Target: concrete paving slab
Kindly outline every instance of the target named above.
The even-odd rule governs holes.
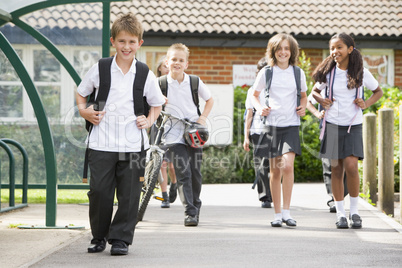
[[[202,196],[203,203],[199,227],[184,227],[183,222],[184,217],[182,205],[178,199],[169,209],[160,209],[160,201],[152,200],[142,221],[138,224],[133,242],[128,256],[110,256],[110,244],[103,253],[93,254],[85,253],[91,237],[89,229],[84,230],[27,230],[11,229],[4,227],[11,222],[29,224],[44,224],[45,216],[38,205],[32,205],[20,211],[0,214],[0,267],[52,267],[242,267],[266,267],[273,266],[302,267],[340,267],[344,266],[401,267],[402,259],[402,235],[398,230],[401,225],[360,200],[359,208],[363,221],[363,229],[336,230],[335,225],[336,217],[334,213],[330,213],[326,204],[328,198],[323,184],[295,184],[292,199],[291,213],[299,225],[295,228],[288,227],[274,228],[269,226],[274,214],[273,209],[262,209],[256,191],[251,189],[251,184],[203,185]],[[88,207],[81,205],[58,205],[58,224],[84,225],[89,228],[88,217]],[[394,223],[387,222],[388,218]]]

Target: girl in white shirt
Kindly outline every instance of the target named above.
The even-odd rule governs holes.
[[[300,140],[299,136],[300,116],[304,116],[307,103],[307,99],[306,92],[307,88],[305,74],[301,69],[301,91],[300,106],[297,106],[297,89],[293,67],[296,63],[299,51],[298,44],[296,40],[291,36],[286,34],[277,34],[269,40],[266,55],[268,61],[268,65],[272,68],[272,80],[269,92],[269,107],[261,105],[259,101],[259,96],[266,87],[266,68],[262,69],[258,74],[254,85],[253,104],[257,111],[260,115],[266,117],[264,145],[268,148],[268,156],[270,163],[270,169],[271,191],[274,205],[275,215],[274,221],[270,222],[272,227],[281,227],[283,221],[288,226],[296,226],[296,221],[290,216],[290,205],[294,179],[294,162],[295,156],[301,154]],[[281,187],[283,194],[283,208],[281,211]],[[281,178],[283,182],[281,186]]]
[[[347,186],[350,196],[350,209],[349,217],[351,228],[362,228],[362,221],[357,208],[360,183],[358,168],[358,160],[363,159],[362,127],[363,116],[362,109],[368,108],[382,97],[382,91],[378,85],[378,83],[369,71],[363,67],[363,62],[361,54],[355,47],[354,39],[345,33],[340,33],[332,37],[329,42],[330,54],[316,69],[313,74],[316,83],[313,89],[313,96],[326,110],[322,128],[320,157],[331,159],[331,173],[332,188],[337,214],[336,228],[349,228],[343,203],[344,193],[343,175],[346,170]],[[368,100],[364,100],[363,86],[374,92]],[[321,90],[326,90],[325,97],[321,96]]]

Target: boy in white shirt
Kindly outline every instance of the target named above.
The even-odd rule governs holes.
[[[143,145],[147,148],[149,142],[145,129],[151,126],[160,113],[164,98],[160,91],[155,75],[150,71],[148,71],[143,91],[143,95],[151,108],[147,117],[134,114],[133,82],[140,76],[138,66],[139,62],[135,59],[136,52],[143,43],[142,37],[143,31],[141,24],[133,15],[127,14],[118,19],[113,23],[111,31],[111,42],[117,53],[110,64],[110,90],[105,103],[105,110],[96,112],[93,105],[87,107],[87,97],[95,91],[99,96],[100,78],[98,63],[89,70],[77,89],[76,100],[80,115],[94,125],[87,139],[89,151],[88,157],[91,174],[89,197],[89,213],[92,236],[91,244],[88,248],[88,253],[104,252],[107,240],[111,245],[111,255],[128,255],[128,247],[132,242],[136,223],[140,195],[142,186],[141,175],[145,161],[141,153]],[[112,220],[115,190],[118,201],[118,208]]]
[[[184,226],[197,226],[199,221],[199,216],[201,205],[200,195],[202,182],[201,170],[202,156],[202,149],[193,147],[187,144],[183,136],[185,128],[184,124],[172,119],[171,124],[167,124],[164,138],[169,147],[168,153],[172,153],[172,159],[176,173],[179,195],[185,209],[185,213]],[[197,111],[197,107],[193,101],[192,92],[190,84],[190,78],[184,71],[188,68],[189,49],[183,44],[178,43],[170,46],[167,52],[166,61],[169,71],[167,78],[168,91],[167,92],[167,103],[165,108],[166,112],[180,118],[186,118],[191,121],[196,122],[205,126],[207,118],[213,106],[213,99],[209,90],[203,82],[199,79],[198,93],[200,97],[206,101],[203,112],[199,115]]]

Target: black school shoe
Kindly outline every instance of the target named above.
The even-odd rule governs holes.
[[[293,219],[289,218],[291,219],[284,220],[286,219],[282,219],[282,222],[286,223],[287,226],[291,227],[295,227],[297,226],[297,222]]]
[[[336,223],[336,227],[339,229],[345,229],[349,228],[348,225],[348,223],[346,217],[340,217]]]
[[[96,253],[103,252],[105,250],[106,246],[106,239],[98,240],[100,239],[93,239],[91,240],[91,244],[88,248],[88,253]]]
[[[170,203],[174,203],[177,197],[177,183],[172,183],[170,184],[169,195],[169,199]]]
[[[282,220],[278,220],[280,219],[276,220],[275,220],[271,222],[271,226],[274,227],[282,227]]]
[[[113,240],[111,249],[110,251],[111,255],[127,255],[128,253],[128,246],[124,241],[118,240]]]
[[[358,229],[362,228],[362,221],[361,217],[357,214],[352,214],[354,215],[349,216],[350,222],[351,220],[350,225],[350,227],[354,229]]]
[[[193,216],[187,215],[184,220],[184,226],[197,226],[199,221],[198,218],[198,216]]]
[[[264,208],[272,208],[271,202],[267,201],[262,201],[261,203],[261,207]]]

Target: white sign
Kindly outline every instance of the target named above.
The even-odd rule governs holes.
[[[210,114],[207,121],[208,128],[210,132],[209,138],[207,144],[212,145],[230,145],[233,140],[233,106],[234,100],[233,85],[229,84],[207,84],[207,85],[211,92],[212,96],[214,100],[214,104]],[[204,105],[205,107],[205,102],[200,98],[200,109],[202,112]]]
[[[233,65],[233,87],[246,85],[250,86],[253,85],[254,81],[256,77],[257,69],[256,65]]]

